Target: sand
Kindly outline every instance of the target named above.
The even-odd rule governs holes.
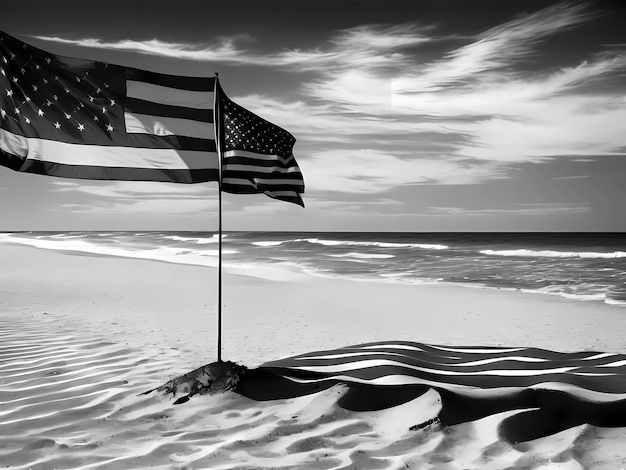
[[[260,402],[233,392],[212,396],[196,396],[183,405],[173,405],[168,396],[138,394],[216,358],[216,274],[215,269],[144,260],[69,254],[20,246],[0,245],[0,464],[16,469],[81,468],[413,468],[423,469],[502,468],[565,469],[626,467],[626,428],[605,428],[583,424],[549,436],[518,444],[504,441],[498,430],[503,420],[523,410],[514,410],[443,428],[435,421],[442,398],[433,390],[403,404],[379,411],[350,411],[337,404],[347,390],[341,384],[310,395]],[[372,341],[403,340],[436,344],[540,347],[560,351],[626,352],[626,309],[597,302],[579,302],[546,295],[445,285],[404,285],[285,275],[230,270],[224,276],[223,358],[252,367],[286,356]]]

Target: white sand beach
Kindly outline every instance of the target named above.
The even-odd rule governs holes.
[[[0,443],[0,464],[13,469],[92,468],[379,468],[460,469],[465,468],[618,469],[626,466],[626,427],[604,428],[583,423],[553,435],[518,444],[504,442],[497,433],[500,422],[520,410],[509,411],[442,429],[435,425],[409,429],[436,417],[442,403],[435,390],[398,406],[372,412],[344,410],[336,402],[345,390],[340,385],[307,396],[259,402],[230,391],[223,395],[196,396],[181,406],[159,395],[137,395],[216,358],[216,271],[210,268],[144,260],[71,254],[3,244],[0,248]],[[401,340],[443,345],[528,346],[564,351],[626,352],[626,309],[597,302],[571,301],[554,296],[444,285],[412,285],[317,278],[303,275],[263,278],[263,273],[226,272],[224,276],[224,358],[251,367],[289,355],[373,341]]]

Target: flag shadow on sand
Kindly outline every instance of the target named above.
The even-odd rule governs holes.
[[[415,399],[433,389],[440,395],[442,408],[435,420],[445,427],[476,420],[507,411],[520,411],[502,420],[498,430],[502,438],[513,444],[551,435],[582,424],[604,427],[626,427],[626,355],[591,352],[563,353],[533,348],[507,348],[440,346],[400,341],[355,345],[334,350],[319,351],[268,362],[256,369],[246,370],[233,388],[238,394],[260,401],[298,397],[322,391],[338,384],[346,386],[347,390],[337,402],[340,407],[354,411],[374,411],[397,406]],[[425,427],[428,423],[416,423],[410,429]]]

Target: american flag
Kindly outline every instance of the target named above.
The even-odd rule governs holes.
[[[595,402],[614,402],[626,399],[626,355],[614,353],[580,352],[564,353],[535,348],[513,347],[468,347],[435,345],[403,341],[391,341],[355,345],[332,350],[314,352],[277,360],[263,364],[261,368],[299,383],[343,382],[383,386],[424,385],[453,392],[462,395],[477,397],[491,397],[511,395],[525,389],[561,391],[585,400]]]
[[[219,86],[217,78],[176,76],[89,60],[64,57],[41,50],[0,31],[0,165],[18,171],[70,178],[156,181],[182,183],[193,183],[222,180],[222,190],[233,193],[264,193],[272,197],[303,205],[299,194],[304,191],[302,177],[291,151],[295,139],[287,131],[262,119],[228,99]],[[222,128],[223,165],[221,174],[215,128]],[[218,92],[220,107],[215,105]]]
[[[230,100],[217,84],[217,90],[220,110],[223,145],[222,189],[227,192],[239,194],[263,193],[271,197],[304,206],[300,194],[304,192],[304,183],[302,174],[292,153],[295,139],[289,132],[261,118]]]
[[[4,33],[0,33],[0,164],[18,171],[73,178],[162,181],[185,183],[217,181],[219,173],[213,124],[214,78],[182,77],[156,73],[94,61],[63,57],[49,53],[24,43]]]

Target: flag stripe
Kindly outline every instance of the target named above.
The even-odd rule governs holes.
[[[567,367],[524,369],[473,368],[473,370],[451,370],[441,366],[437,363],[430,363],[437,368],[420,367],[416,365],[410,364],[406,361],[391,360],[387,358],[367,359],[359,359],[357,360],[353,359],[345,362],[327,365],[309,366],[294,366],[293,369],[329,373],[345,370],[347,363],[352,370],[367,369],[371,369],[378,367],[386,368],[386,366],[403,368],[423,372],[434,375],[464,376],[487,375],[524,376],[535,375],[553,374],[572,371],[574,367]]]
[[[415,370],[403,367],[394,367],[387,365],[383,365],[360,369],[351,369],[337,370],[332,373],[320,372],[320,376],[314,377],[309,370],[308,377],[304,374],[303,378],[317,381],[330,380],[336,380],[336,375],[350,376],[358,379],[375,382],[377,380],[388,376],[405,377],[405,383],[420,383],[414,380],[433,382],[461,387],[490,389],[488,388],[524,388],[544,382],[560,382],[586,388],[590,390],[607,393],[617,393],[626,398],[626,391],[621,387],[604,378],[594,378],[578,376],[565,371],[548,372],[544,374],[538,373],[525,375],[501,374],[469,374],[465,376],[447,375]],[[296,371],[292,369],[288,372],[294,376]]]
[[[301,173],[299,168],[290,164],[284,164],[279,161],[250,159],[246,157],[238,158],[240,157],[229,157],[224,160],[224,166],[242,165],[250,167],[264,168],[263,167],[275,168],[277,173],[281,173],[286,170],[290,170],[287,172],[294,172]]]
[[[112,180],[127,181],[143,181],[166,182],[189,184],[213,181],[217,181],[219,176],[219,169],[193,169],[145,168],[112,167],[67,165],[54,162],[36,161],[32,160],[27,162],[20,171],[37,174],[76,179]]]
[[[93,142],[82,140],[78,138],[73,138],[67,134],[62,132],[57,132],[56,135],[46,133],[45,138],[47,140],[88,145],[113,146],[124,146],[142,148],[162,148],[216,152],[216,144],[214,139],[208,139],[183,136],[160,136],[144,134],[122,133],[114,132],[105,138],[96,135]],[[0,139],[4,140],[17,138],[18,134],[0,128]],[[25,133],[27,138],[41,138],[36,132],[24,132],[18,137],[22,137]]]
[[[212,152],[216,152],[216,143],[214,140],[197,138],[184,136],[158,136],[146,134],[135,134],[129,133],[126,138],[124,145],[129,147],[140,148],[164,148],[199,151]],[[116,144],[110,143],[108,144],[113,146]]]
[[[272,154],[264,154],[238,149],[226,151],[223,154],[225,161],[228,161],[235,158],[240,159],[244,161],[257,160],[256,164],[262,165],[264,162],[268,162],[276,164],[277,161],[286,165],[293,164],[294,156],[284,157]]]
[[[453,371],[461,369],[465,370],[478,371],[483,370],[482,365],[491,364],[490,368],[506,368],[519,362],[524,362],[526,368],[542,368],[545,366],[536,363],[546,362],[547,359],[542,358],[515,356],[509,356],[495,357],[460,363],[446,363],[438,361],[424,361],[403,353],[386,351],[383,355],[377,351],[370,351],[368,352],[353,352],[337,354],[313,356],[299,356],[294,360],[319,359],[345,359],[346,362],[353,362],[355,357],[367,357],[370,359],[385,359],[391,357],[401,358],[404,363],[416,365],[431,364],[436,364],[437,369],[443,369]],[[334,361],[334,363],[340,363],[340,361]]]
[[[165,74],[128,67],[125,70],[126,81],[135,81],[148,83],[165,87],[193,91],[213,92],[215,84],[215,77],[196,77],[178,76]]]
[[[126,87],[126,97],[171,106],[179,106],[196,109],[213,109],[214,95],[213,90],[209,91],[199,91],[185,90],[144,82],[127,80]]]
[[[278,179],[273,177],[271,178],[254,178],[254,183],[263,185],[275,187],[282,186],[289,188],[300,187],[302,181],[298,179]],[[233,178],[228,178],[231,180]]]
[[[273,173],[273,176],[280,178],[280,177],[285,176],[292,178],[295,176],[301,176],[301,172],[299,168],[295,167],[285,168],[274,166],[261,166],[241,164],[234,164],[230,162],[224,162],[224,171],[247,173],[251,175],[258,173],[264,174],[269,173]],[[297,180],[301,183],[301,177]]]
[[[274,191],[290,191],[296,195],[296,191],[293,189],[294,185],[289,183],[281,184],[280,181],[271,181],[271,187],[265,187],[259,186],[259,182],[256,180],[227,177],[223,177],[222,180],[223,184],[233,190],[238,187],[243,191],[246,191],[246,187],[253,189],[261,189],[261,193],[267,190]]]
[[[364,379],[347,375],[335,375],[332,380],[340,382],[351,382],[371,385],[388,386],[423,385],[455,392],[461,395],[483,399],[510,396],[516,394],[525,389],[562,391],[586,400],[597,403],[605,403],[616,402],[626,399],[626,393],[616,393],[593,390],[584,387],[558,382],[541,382],[523,387],[479,387],[460,385],[433,380],[392,374],[370,379]],[[305,378],[289,375],[278,369],[265,368],[295,382],[309,384],[327,381],[327,378]]]
[[[134,133],[149,134],[161,136],[166,135],[176,135],[214,140],[214,128],[212,125],[187,119],[183,119],[171,117],[146,115],[135,113],[124,113],[126,129],[127,133]]]
[[[290,379],[300,382],[344,381],[381,385],[399,385],[420,384],[469,393],[487,395],[497,393],[514,393],[525,388],[540,388],[548,386],[552,389],[573,390],[575,394],[603,401],[620,400],[626,398],[626,358],[622,355],[591,352],[562,353],[534,348],[505,348],[440,346],[420,343],[400,342],[387,343],[381,342],[346,347],[335,350],[315,352],[270,362],[261,366]]]
[[[275,190],[270,191],[266,190],[262,192],[271,197],[272,197],[302,205],[301,199],[298,193],[292,190],[279,191]]]
[[[213,123],[213,109],[198,109],[167,105],[131,98],[126,101],[125,107],[127,112],[129,111],[135,113],[158,116],[166,116],[194,120],[206,123]]]
[[[0,150],[27,159],[70,165],[125,167],[129,168],[180,169],[218,169],[217,153],[201,152],[160,148],[105,147],[96,145],[83,145],[33,138],[27,138],[9,133],[0,128]]]

